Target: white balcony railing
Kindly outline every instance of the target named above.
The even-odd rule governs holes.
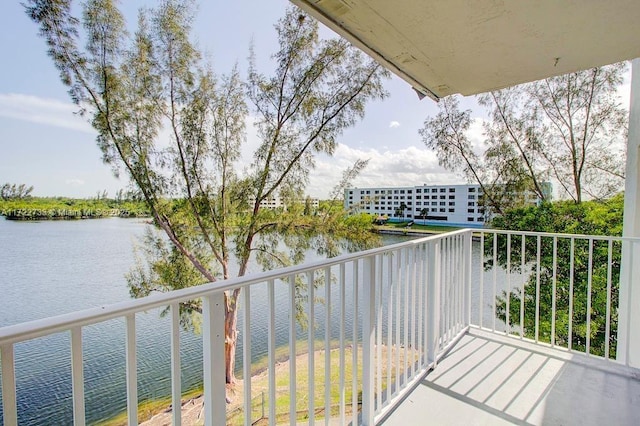
[[[85,424],[83,367],[88,361],[83,353],[83,328],[119,317],[125,320],[127,413],[129,424],[137,424],[138,415],[136,335],[136,315],[153,308],[170,306],[172,406],[180,408],[181,388],[179,302],[202,298],[203,373],[205,424],[226,424],[224,360],[224,290],[243,288],[240,366],[244,375],[242,422],[250,426],[252,397],[251,364],[254,353],[266,353],[268,363],[267,409],[265,415],[271,424],[283,422],[294,424],[303,416],[312,425],[316,419],[371,425],[384,416],[472,325],[518,338],[610,359],[615,357],[618,324],[626,319],[617,316],[617,284],[622,238],[618,238],[481,230],[463,230],[311,263],[153,296],[0,329],[3,415],[4,425],[18,424],[14,348],[17,343],[61,332],[70,333],[73,413],[75,425]],[[286,386],[289,397],[288,415],[280,418],[275,402],[282,385],[276,381],[276,330],[286,326],[288,337],[289,380]],[[250,333],[257,314],[266,318],[266,339],[258,339]],[[307,342],[307,373],[295,365],[301,341]],[[258,296],[265,299],[266,312],[255,312],[251,306]],[[297,320],[304,310],[308,325],[302,329]],[[181,424],[180,410],[173,410],[173,425]],[[325,371],[319,381],[312,372],[317,370]],[[629,239],[631,246],[639,247],[638,241]],[[584,296],[575,290],[585,288]]]

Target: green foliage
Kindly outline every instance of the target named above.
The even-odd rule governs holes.
[[[540,237],[540,259],[538,264],[538,241],[536,237],[525,237],[524,258],[524,274],[528,274],[524,295],[524,333],[527,337],[551,343],[552,327],[553,289],[555,277],[555,344],[567,347],[570,341],[573,349],[585,352],[587,341],[587,314],[590,320],[589,346],[591,354],[603,356],[605,352],[608,274],[611,273],[611,317],[609,345],[611,357],[615,357],[616,345],[618,292],[621,252],[621,244],[617,242],[612,243],[610,253],[608,241],[593,240],[591,248],[588,239],[561,237],[556,238],[555,254],[553,237]],[[501,229],[557,233],[620,236],[622,231],[623,195],[618,195],[602,202],[590,201],[577,204],[571,201],[550,203],[510,211],[492,221],[493,227]],[[522,268],[522,236],[510,236],[511,258],[507,257],[507,235],[497,235],[497,265],[506,269],[508,261],[512,272],[520,273]],[[512,330],[519,331],[522,295],[518,288],[507,295],[504,291],[497,301],[497,317],[512,324]],[[485,238],[485,269],[493,267],[493,238]],[[540,301],[538,332],[536,337],[536,301],[538,297]],[[588,298],[589,273],[591,273],[591,299]],[[589,255],[591,251],[592,265],[589,269]],[[509,303],[509,317],[507,318],[507,296]],[[572,311],[570,316],[569,308],[570,302]],[[569,336],[569,322],[572,330]],[[587,313],[588,303],[591,310]],[[540,271],[538,285],[538,267]]]
[[[149,211],[144,202],[131,200],[102,198],[98,199],[74,199],[62,197],[30,197],[22,199],[0,200],[0,214],[10,219],[25,220],[66,219],[95,218],[118,216],[123,217],[149,217]]]

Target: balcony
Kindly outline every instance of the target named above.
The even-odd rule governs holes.
[[[181,406],[181,380],[179,303],[198,298],[203,300],[202,340],[203,344],[204,424],[314,424],[502,424],[634,424],[640,416],[640,371],[629,366],[632,303],[619,307],[618,281],[634,276],[634,264],[620,261],[639,252],[640,239],[485,230],[463,230],[307,264],[153,296],[0,329],[3,423],[10,426],[19,422],[15,369],[17,344],[58,333],[69,335],[73,415],[76,426],[86,424],[84,370],[91,361],[83,336],[92,325],[119,318],[124,324],[128,424],[138,423],[138,371],[144,367],[136,352],[136,317],[151,309],[170,307],[170,376],[173,407]],[[242,378],[240,408],[227,410],[224,370],[223,291],[242,287],[238,365]],[[258,385],[250,367],[257,354],[266,356],[265,385]],[[180,410],[170,413],[172,424],[182,424]],[[259,394],[262,408],[255,414],[251,408]],[[290,361],[283,371],[282,347]],[[285,330],[284,345],[276,330]],[[305,313],[306,328],[297,320]]]

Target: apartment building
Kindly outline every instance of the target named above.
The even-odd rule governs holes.
[[[415,220],[419,223],[471,227],[482,227],[490,214],[483,206],[483,195],[479,185],[465,184],[463,185],[428,185],[404,187],[348,188],[345,192],[345,208],[353,211],[369,213],[373,215],[382,215],[399,220]]]
[[[287,210],[287,204],[285,200],[279,196],[273,195],[266,198],[260,202],[260,207],[267,209],[280,209]],[[315,198],[310,198],[311,203],[311,207],[313,210],[317,210],[319,206],[319,199]],[[296,201],[296,203],[305,204],[307,199],[303,198]],[[250,198],[250,205],[253,205],[255,202],[255,198]]]

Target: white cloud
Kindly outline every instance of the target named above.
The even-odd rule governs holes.
[[[84,185],[85,181],[81,179],[73,178],[71,179],[69,179],[65,180],[65,184],[76,187]]]
[[[23,94],[8,93],[10,94],[0,94],[0,117],[10,118],[39,124],[43,124],[58,127],[90,133],[96,133],[86,120],[74,113],[78,110],[77,106],[69,102],[63,102],[58,100]]]
[[[343,144],[339,144],[333,157],[320,157],[316,162],[316,169],[312,172],[308,191],[309,195],[320,198],[327,198],[332,189],[340,180],[343,172],[346,168],[352,166],[357,159],[369,159],[368,165],[354,181],[353,186],[362,187],[385,186],[410,186],[422,184],[444,184],[460,182],[460,178],[440,167],[435,154],[425,148],[419,148],[414,146],[394,151],[385,150],[381,151],[375,148],[363,149],[350,147]]]
[[[395,128],[400,127],[400,123],[397,121],[391,121],[389,125],[389,128]]]

